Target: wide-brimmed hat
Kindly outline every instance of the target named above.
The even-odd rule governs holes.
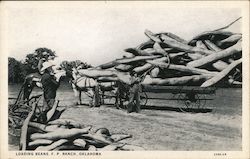
[[[43,52],[42,55],[50,55],[46,52]]]
[[[43,64],[43,68],[42,66],[41,71],[43,71],[50,67],[55,66],[55,65],[50,62],[44,62]]]

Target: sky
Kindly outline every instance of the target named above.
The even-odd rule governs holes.
[[[58,63],[64,60],[80,60],[88,63],[94,66],[122,57],[125,48],[134,47],[148,40],[144,33],[146,28],[155,33],[160,32],[171,32],[187,40],[202,32],[217,29],[228,24],[241,16],[240,10],[236,8],[223,8],[223,5],[219,8],[187,6],[182,5],[178,7],[168,6],[167,4],[159,5],[137,5],[133,3],[126,5],[114,5],[110,2],[100,2],[99,5],[88,3],[88,5],[60,6],[55,5],[27,6],[17,5],[8,9],[8,38],[8,53],[9,57],[14,57],[19,60],[24,59],[27,53],[32,53],[37,48],[42,47],[46,47],[55,51],[57,55],[56,62]]]

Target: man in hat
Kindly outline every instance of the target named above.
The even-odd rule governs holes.
[[[58,88],[60,83],[59,84],[59,79],[58,79],[54,76],[54,72],[52,68],[55,65],[49,62],[45,62],[44,61],[43,66],[41,69],[42,72],[44,72],[42,76],[41,81],[43,89],[44,95],[43,112],[42,119],[44,121],[48,121],[52,116],[53,114],[54,113],[49,111],[55,111],[55,108],[53,107],[55,102],[56,94]]]
[[[54,60],[56,56],[52,56],[48,54],[50,53],[44,52],[42,54],[43,58],[41,58],[38,62],[38,70],[40,74],[43,74],[44,73],[44,69],[43,71],[41,70],[44,62],[49,62],[53,63],[53,59]]]
[[[142,79],[141,78],[137,76],[136,72],[132,71],[131,73],[130,71],[130,77],[131,75],[130,81],[129,98],[129,102],[127,106],[127,112],[130,113],[134,111],[137,113],[139,113],[141,111],[140,100],[140,93],[139,93],[141,88],[140,87],[140,83]],[[135,100],[135,104],[134,102]]]

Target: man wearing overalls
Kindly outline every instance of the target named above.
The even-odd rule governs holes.
[[[130,83],[129,98],[129,102],[127,106],[127,112],[130,113],[134,111],[134,112],[139,113],[141,111],[140,100],[140,91],[141,87],[140,89],[141,78],[137,76],[137,75],[134,71],[130,72],[131,77],[130,79]],[[135,100],[135,104],[134,102]]]

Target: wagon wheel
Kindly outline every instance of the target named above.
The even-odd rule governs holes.
[[[140,105],[141,107],[145,107],[147,103],[148,99],[147,93],[146,92],[142,92],[141,94],[140,92]],[[133,104],[136,105],[136,103],[137,102],[133,101]],[[128,108],[126,104],[125,108],[127,109]],[[128,100],[129,100],[129,99],[128,98]]]
[[[197,98],[199,101],[199,105],[197,105],[197,108],[200,109],[205,109],[206,107],[205,108],[206,102],[206,95],[204,94],[197,94]]]
[[[181,105],[179,108],[181,111],[186,112],[192,112],[200,105],[200,101],[198,95],[199,94],[195,94],[191,93],[193,94],[185,93],[187,94],[180,93],[178,97],[178,102],[182,104]],[[183,106],[184,103],[184,108]]]
[[[21,132],[20,133],[20,129],[17,129],[13,127],[9,126],[8,130],[8,134],[14,136],[19,137]]]
[[[15,136],[17,136],[15,137],[20,136],[20,129],[14,129],[10,127],[9,126],[8,133],[10,135]]]
[[[12,135],[13,136],[19,136],[20,134],[19,135],[20,131],[20,127],[22,126],[22,123],[24,119],[20,117],[11,115],[9,115],[8,120],[9,120],[8,127],[8,134]]]
[[[106,99],[109,104],[116,95],[114,92],[111,91],[107,93],[109,94],[105,94],[105,92],[101,91],[99,92],[100,96],[101,104],[105,104],[105,101]]]
[[[17,136],[20,134],[20,129],[23,123],[23,122],[28,115],[31,111],[32,110],[31,105],[36,104],[37,106],[40,99],[41,99],[41,95],[37,95],[39,96],[36,96],[27,101],[19,101],[15,104],[11,106],[11,109],[9,109],[9,114],[8,118],[9,124],[8,122],[9,129],[8,127],[9,131],[8,132],[10,135]]]
[[[123,108],[121,109],[128,109],[128,107],[127,106],[129,105],[127,105],[129,100],[129,91],[127,91],[123,94],[125,95],[122,97],[123,104]],[[126,104],[126,102],[127,102],[127,103]],[[121,107],[120,106],[120,108],[121,108]]]
[[[147,93],[146,92],[142,92],[141,94],[140,92],[140,105],[142,106],[146,106],[148,99]]]
[[[27,101],[28,100],[20,100],[15,103],[16,104],[11,105],[11,111],[15,111],[19,109],[20,108],[26,107],[24,108],[28,110],[26,111],[30,111],[32,109],[31,106],[34,102],[38,102],[36,101],[40,99],[40,96],[39,99],[34,98],[36,99],[35,100],[33,99],[32,98]]]
[[[20,124],[22,121],[23,120],[27,117],[27,115],[29,112],[29,106],[25,104],[21,105],[15,105],[16,108],[14,109],[9,109],[9,123],[11,127],[14,126],[14,127],[16,126],[20,126]]]
[[[177,101],[179,106],[180,104],[179,109],[183,112],[187,112],[188,108],[185,103],[186,98],[184,94],[182,93],[178,94],[175,94],[174,97],[177,97],[178,100]],[[184,103],[184,108],[183,106]]]
[[[148,96],[146,92],[141,92],[140,95],[140,103],[141,107],[147,106],[146,105],[148,100]],[[124,96],[124,98],[122,98],[123,102],[129,101],[129,93],[127,92]],[[122,105],[124,106],[124,108],[118,107],[122,109],[127,109],[127,104]],[[134,105],[136,104],[135,101],[133,101]]]
[[[145,106],[146,106],[148,99],[147,93],[145,92],[141,92],[140,95],[140,105],[144,107]],[[129,96],[127,94],[127,102],[129,100]],[[135,101],[134,102],[133,100],[134,104],[136,104]],[[127,110],[127,105],[126,108]]]
[[[20,108],[18,107],[21,107],[23,105],[27,105],[27,101],[21,100],[19,101],[18,101],[14,104],[10,105],[10,110],[14,112],[15,111],[18,109]]]
[[[29,105],[25,104],[21,104],[23,105],[17,105],[17,109],[13,110],[15,111],[11,110],[9,112],[9,118],[8,116],[9,122],[9,126],[10,134],[14,135],[15,134],[15,130],[16,128],[20,128],[22,124],[22,123],[28,115],[29,112],[31,111]]]

